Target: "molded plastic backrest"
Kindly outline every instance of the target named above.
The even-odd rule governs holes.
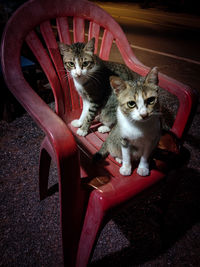
[[[96,39],[96,51],[97,53],[98,40],[101,26],[104,26],[104,31],[99,56],[104,59],[108,59],[111,46],[114,38],[117,38],[117,35],[128,43],[119,26],[109,15],[97,6],[91,3],[84,1],[64,1],[60,0],[56,1],[52,0],[35,0],[26,3],[18,9],[6,27],[12,28],[13,32],[9,37],[11,44],[15,43],[16,45],[5,48],[6,57],[14,70],[19,63],[15,61],[19,58],[23,40],[25,39],[44,71],[48,79],[53,90],[56,104],[56,111],[60,116],[65,112],[65,108],[77,108],[80,106],[76,93],[70,80],[68,86],[67,80],[63,78],[63,66],[57,43],[58,40],[65,43],[80,42],[88,41],[85,38],[85,20],[89,21],[88,39],[92,39],[93,35]],[[73,19],[73,39],[69,29],[68,16]],[[57,19],[53,23],[57,28],[59,36],[55,36],[52,26],[52,19]],[[70,84],[70,90],[71,96],[69,99],[69,92],[68,87]],[[113,36],[110,31],[111,30],[117,34]],[[42,38],[44,40],[47,46],[45,47]],[[11,34],[9,30],[6,34]],[[48,56],[48,51],[51,57]],[[36,28],[38,25],[40,29]],[[40,32],[42,36],[41,39]],[[69,102],[71,98],[71,103]]]
[[[110,15],[100,8],[92,3],[87,1],[71,0],[33,0],[26,3],[18,9],[8,22],[2,40],[2,68],[10,89],[18,99],[19,101],[24,102],[24,97],[20,91],[19,82],[25,82],[21,71],[20,62],[20,55],[23,42],[25,40],[33,52],[44,71],[49,81],[53,91],[55,100],[55,107],[57,114],[63,118],[68,110],[78,109],[81,107],[81,103],[70,76],[68,80],[63,77],[65,74],[62,61],[58,47],[57,41],[67,43],[88,41],[86,40],[96,37],[95,52],[97,52],[99,47],[99,55],[102,59],[107,60],[114,40],[127,66],[141,75],[146,75],[148,68],[138,61],[133,52],[121,28]],[[166,89],[179,98],[180,106],[172,130],[178,137],[182,136],[187,121],[192,107],[191,93],[188,87],[164,75],[160,75],[160,86]]]

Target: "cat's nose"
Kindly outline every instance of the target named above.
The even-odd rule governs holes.
[[[81,75],[81,70],[77,70],[76,73],[76,74],[79,78]]]
[[[143,113],[139,115],[143,118],[141,119],[146,119],[148,117],[148,113]]]

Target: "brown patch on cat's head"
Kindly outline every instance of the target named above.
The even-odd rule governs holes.
[[[153,89],[158,90],[158,82],[159,84],[158,75],[158,67],[153,67],[146,76],[145,78],[144,85],[147,86],[151,87]]]
[[[141,120],[145,119],[159,111],[158,94],[158,68],[154,66],[145,77],[141,77],[136,80],[124,81],[120,77],[111,76],[110,79],[111,86],[116,94],[121,111],[128,116],[132,116],[133,119],[133,114],[135,114],[134,117],[137,120]]]
[[[112,88],[117,96],[121,93],[121,91],[126,89],[126,85],[125,81],[124,81],[120,78],[117,76],[110,76],[110,84]]]
[[[142,94],[144,99],[147,99],[151,97],[155,97],[156,99],[155,103],[157,102],[159,86],[158,85],[159,82],[158,77],[158,67],[153,67],[148,73],[145,78],[142,87]]]
[[[135,103],[136,104],[138,97],[138,92],[137,87],[133,86],[133,83],[131,82],[126,82],[126,87],[123,91],[122,90],[118,96],[117,95],[119,105],[124,114],[128,115],[130,111],[136,107]]]
[[[127,104],[127,102],[134,101],[134,103],[137,97],[137,93],[134,89],[134,85],[133,87],[134,82],[132,81],[125,81],[123,80],[119,77],[115,76],[111,76],[110,78],[110,82],[111,86],[115,93],[117,97],[119,105],[123,111],[125,113],[129,112],[129,109],[126,108]]]

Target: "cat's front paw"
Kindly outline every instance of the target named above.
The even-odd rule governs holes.
[[[98,128],[98,132],[103,133],[110,132],[110,128],[107,126],[103,125]]]
[[[148,176],[150,173],[149,169],[144,167],[143,168],[139,167],[137,170],[137,173],[141,176]]]
[[[120,168],[119,172],[120,170],[120,174],[124,175],[122,176],[127,176],[131,175],[131,166],[129,165],[125,165],[124,167],[124,165]]]
[[[118,162],[120,164],[122,164],[122,159],[116,157],[115,159],[117,163]]]
[[[80,128],[77,130],[77,134],[80,136],[86,136],[88,132],[83,130]]]
[[[78,128],[78,127],[82,126],[82,122],[81,124],[80,120],[76,119],[76,120],[71,121],[71,125]]]

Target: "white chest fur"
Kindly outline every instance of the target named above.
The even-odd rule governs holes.
[[[121,146],[122,152],[122,166],[120,169],[120,173],[123,175],[131,175],[131,155],[136,159],[141,159],[138,166],[137,173],[142,176],[146,176],[149,175],[149,165],[148,160],[159,139],[160,135],[160,124],[158,116],[154,116],[144,121],[131,121],[123,114],[118,107],[117,114],[118,122],[120,129],[120,134],[122,138],[126,138],[133,146],[131,150],[130,146],[127,147]],[[137,147],[136,151],[134,147]]]
[[[158,117],[152,117],[152,118],[145,121],[131,121],[123,114],[119,108],[118,108],[117,112],[118,122],[120,127],[121,137],[126,138],[131,141],[136,141],[139,139],[146,139],[150,141],[151,140],[157,139],[159,135],[160,122]]]
[[[81,82],[74,78],[73,80],[74,82],[75,87],[78,92],[81,96],[83,95],[83,91],[84,89],[82,84],[81,83]]]

